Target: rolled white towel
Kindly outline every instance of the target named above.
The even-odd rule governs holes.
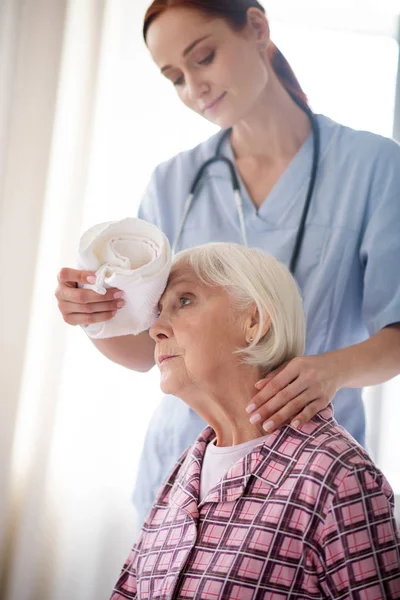
[[[81,236],[78,254],[78,269],[94,271],[96,275],[96,283],[82,286],[103,295],[111,287],[115,287],[125,292],[124,298],[126,304],[110,321],[83,326],[86,332],[92,338],[99,339],[139,333],[148,329],[156,320],[158,302],[166,286],[171,267],[171,249],[167,237],[154,225],[137,218],[127,218],[120,221],[102,223],[91,228]]]

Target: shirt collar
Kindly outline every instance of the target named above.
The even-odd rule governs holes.
[[[296,429],[286,426],[270,435],[242,459],[235,463],[227,472],[220,482],[210,490],[201,505],[211,502],[232,502],[243,496],[248,483],[251,477],[255,477],[260,485],[279,488],[291,472],[296,464],[304,448],[310,441],[310,437],[315,438],[334,424],[332,405],[323,410],[309,422]],[[207,427],[201,434],[188,452],[176,479],[173,483],[169,502],[178,506],[196,518],[199,516],[200,481],[202,464],[207,445],[215,436],[215,432],[211,427]]]

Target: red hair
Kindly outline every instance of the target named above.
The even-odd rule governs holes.
[[[173,7],[186,7],[195,8],[211,16],[225,19],[234,29],[239,30],[243,29],[247,23],[247,10],[252,7],[259,9],[265,14],[265,10],[257,0],[154,0],[148,9],[145,16],[143,30],[143,34],[145,41],[149,27],[154,20],[161,14]],[[308,100],[288,62],[278,48],[271,42],[268,51],[270,61],[273,69],[283,86],[295,101],[304,106],[308,106]]]

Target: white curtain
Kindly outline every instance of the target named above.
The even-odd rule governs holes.
[[[134,478],[133,461],[127,460],[126,451],[133,447],[131,442],[116,448],[110,432],[123,421],[124,403],[119,401],[120,391],[134,389],[126,371],[114,386],[113,376],[103,363],[85,365],[82,359],[75,370],[71,369],[82,345],[82,355],[95,353],[79,330],[69,332],[59,315],[53,294],[56,274],[61,265],[73,265],[77,241],[82,228],[84,201],[88,188],[102,75],[106,61],[104,48],[115,24],[110,5],[100,0],[28,0],[4,0],[1,5],[0,48],[1,233],[0,237],[1,293],[1,324],[0,513],[0,597],[4,600],[85,600],[106,598],[133,538],[134,517],[129,498]],[[118,450],[124,451],[126,472],[119,471]],[[125,496],[120,493],[121,481],[127,483]],[[126,503],[119,507],[120,497],[126,497]],[[138,432],[131,426],[132,441]],[[116,14],[121,7],[113,3]],[[130,439],[127,427],[124,439]]]
[[[1,151],[0,172],[1,232],[0,236],[1,304],[1,358],[0,365],[2,385],[0,431],[0,534],[2,542],[1,593],[4,594],[5,582],[11,567],[11,556],[23,508],[21,498],[11,492],[13,475],[11,471],[14,435],[20,407],[19,402],[37,257],[55,114],[65,15],[65,1],[54,3],[39,0],[30,3],[5,0],[1,3],[0,24],[0,129]],[[51,32],[46,25],[47,19],[52,22]]]

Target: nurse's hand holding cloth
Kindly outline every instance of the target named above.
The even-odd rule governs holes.
[[[81,237],[78,254],[78,266],[82,269],[92,269],[95,273],[92,283],[86,282],[82,287],[92,290],[101,296],[105,296],[110,288],[116,288],[122,291],[125,298],[120,310],[116,311],[112,320],[100,322],[89,322],[83,325],[88,336],[93,339],[104,339],[130,335],[137,335],[149,329],[157,317],[157,306],[159,298],[165,288],[171,267],[171,249],[167,238],[157,227],[140,219],[128,218],[121,221],[102,223],[91,228]]]

